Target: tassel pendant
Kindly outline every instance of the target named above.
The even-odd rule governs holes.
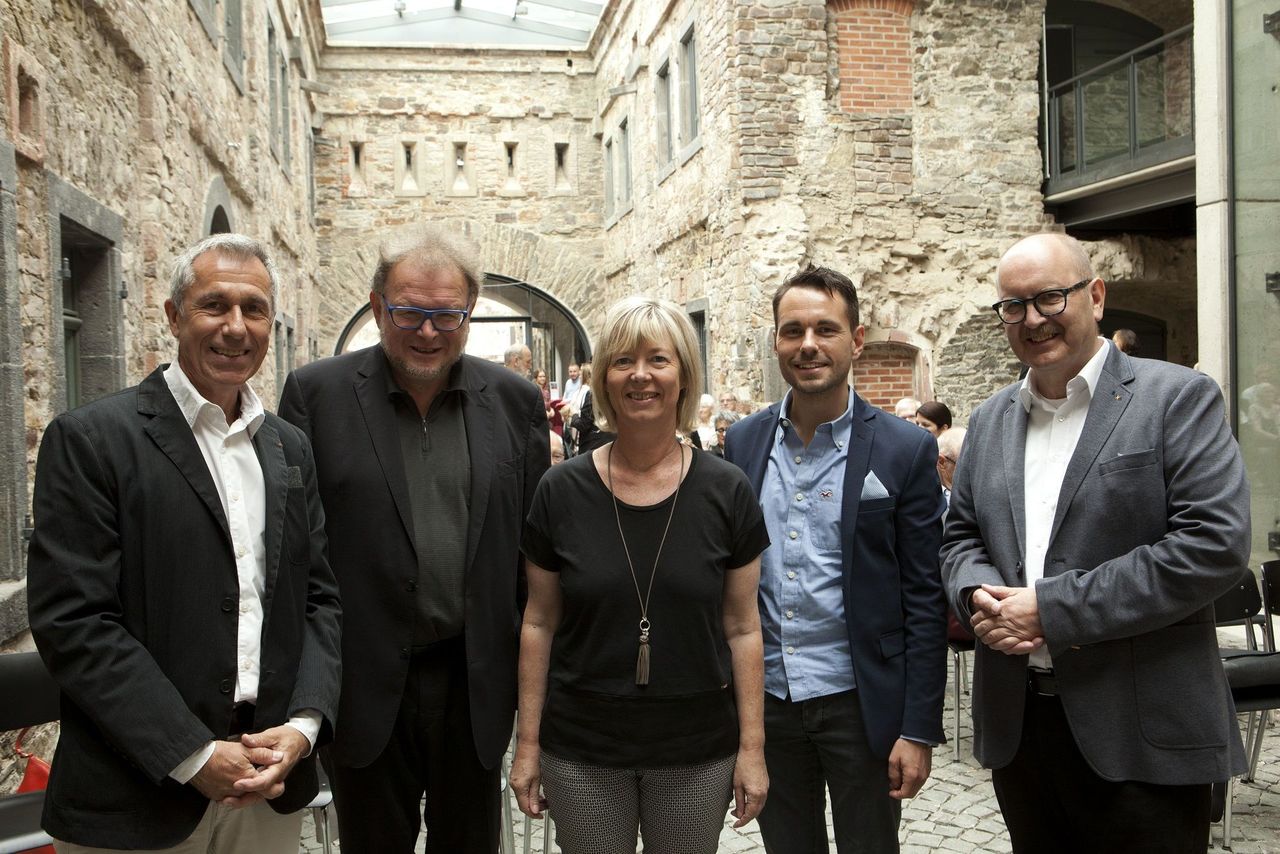
[[[650,664],[649,630],[650,626],[648,619],[641,619],[640,624],[639,646],[636,670],[636,686],[647,686],[649,682]]]

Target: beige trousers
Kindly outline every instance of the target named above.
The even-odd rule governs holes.
[[[302,810],[286,815],[277,814],[264,801],[248,807],[237,809],[210,802],[204,815],[189,838],[176,846],[161,850],[175,854],[298,854],[303,814]],[[60,854],[93,854],[116,850],[82,846],[55,840],[55,850]]]

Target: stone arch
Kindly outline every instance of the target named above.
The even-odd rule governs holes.
[[[920,336],[898,330],[868,330],[866,336],[863,352],[852,368],[853,383],[857,393],[874,406],[892,412],[896,402],[904,397],[913,397],[923,400],[932,398],[927,354],[927,343]]]
[[[214,175],[206,192],[203,221],[200,237],[235,231],[234,209],[231,200],[231,196],[224,179],[221,175]]]
[[[959,325],[944,346],[937,348],[935,361],[936,375],[933,398],[944,402],[951,410],[957,426],[963,426],[974,408],[998,389],[1019,378],[1022,364],[1013,356],[999,320],[990,309],[982,309]]]
[[[444,225],[455,225],[478,245],[484,269],[494,275],[490,279],[526,283],[561,305],[587,330],[593,330],[605,307],[596,297],[604,285],[595,250],[599,241],[585,241],[572,246],[517,227],[465,219],[445,220]],[[332,352],[347,324],[368,305],[369,279],[379,256],[376,239],[353,233],[333,235],[330,242],[330,254],[322,263],[317,276],[317,312],[321,352]]]

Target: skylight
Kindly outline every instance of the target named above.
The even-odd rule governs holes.
[[[603,9],[603,4],[586,0],[320,0],[329,44],[337,46],[356,45],[423,45],[568,49],[586,48]]]

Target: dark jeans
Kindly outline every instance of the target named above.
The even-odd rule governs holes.
[[[993,771],[993,784],[1016,854],[1074,854],[1083,850],[1097,854],[1202,854],[1207,850],[1210,819],[1211,785],[1161,785],[1132,781],[1108,781],[1098,776],[1080,753],[1059,699],[1028,692],[1020,747],[1010,765]]]
[[[856,690],[800,702],[765,696],[766,759],[770,778],[768,799],[759,821],[767,854],[816,854],[828,851],[825,817],[825,789],[830,789],[836,843],[839,854],[882,854],[899,851],[898,832],[902,804],[889,797],[888,760],[874,755],[868,745]]]
[[[464,644],[459,640],[435,645],[413,654],[401,707],[388,744],[374,762],[362,769],[336,765],[331,774],[342,849],[349,854],[412,853],[424,819],[427,829],[427,854],[491,854],[497,850],[499,837],[499,769],[484,770],[476,755],[471,727]],[[417,813],[422,802],[422,819]]]

